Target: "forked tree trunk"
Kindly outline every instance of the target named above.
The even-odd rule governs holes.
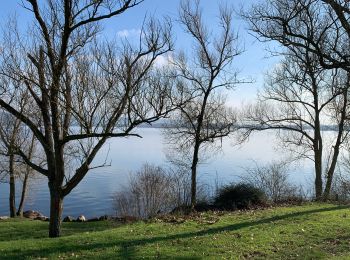
[[[63,198],[57,188],[55,188],[53,184],[49,184],[50,192],[50,209],[49,230],[49,237],[58,237],[60,236],[61,226],[61,222],[63,207]]]
[[[12,218],[16,217],[16,212],[15,195],[16,197],[15,190],[15,182],[14,163],[14,156],[12,153],[9,158],[9,176],[10,174],[9,180],[10,190],[9,199],[10,217]]]

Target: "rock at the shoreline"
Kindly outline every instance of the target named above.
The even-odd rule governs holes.
[[[73,219],[75,218],[71,216],[65,216],[67,217],[63,218],[63,222],[90,222],[103,221],[112,219],[110,216],[106,215],[89,219],[87,219],[84,215],[80,215],[77,219]],[[39,212],[33,210],[29,210],[24,212],[23,213],[23,217],[26,218],[33,219],[31,220],[49,221],[49,218],[45,216]],[[131,222],[135,221],[136,218],[129,216],[128,216],[118,219],[119,221],[126,222]],[[7,220],[11,218],[7,216],[6,216],[0,216],[0,221],[3,220]]]
[[[74,220],[75,219],[71,216],[66,216],[63,220],[63,222],[73,222]]]
[[[44,216],[39,216],[33,219],[36,220],[47,221],[50,219],[48,217]]]
[[[85,222],[86,220],[86,219],[84,215],[80,215],[76,220],[78,222]]]
[[[67,216],[63,218],[62,222],[87,222],[102,221],[111,219],[108,215],[104,215],[99,217],[88,219],[83,215],[81,215],[76,219],[71,216]],[[45,216],[39,212],[33,210],[29,210],[24,212],[23,213],[23,217],[26,218],[33,219],[31,220],[49,221],[49,218]],[[123,220],[121,221],[127,222],[131,222],[133,221],[132,217],[125,217],[121,219]],[[0,216],[0,221],[3,220],[7,220],[11,218],[7,216],[6,216]]]
[[[48,218],[39,212],[31,210],[29,210],[24,212],[23,213],[23,217],[36,220],[45,220]]]

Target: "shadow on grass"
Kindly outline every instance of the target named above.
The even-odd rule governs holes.
[[[38,221],[34,220],[32,221],[38,222],[33,226],[31,220],[25,220],[23,221],[13,221],[5,222],[1,223],[0,228],[0,241],[10,241],[30,239],[40,239],[47,238],[48,234],[48,222]],[[62,228],[62,235],[67,236],[74,235],[78,233],[102,231],[119,226],[112,222],[100,221],[102,222],[77,223],[78,222],[67,223],[63,223]]]
[[[34,257],[49,257],[54,254],[60,253],[61,254],[90,250],[105,250],[109,248],[118,248],[118,255],[114,255],[112,258],[119,257],[125,259],[131,259],[136,258],[136,247],[160,242],[197,237],[216,234],[221,232],[234,231],[246,228],[283,220],[293,218],[324,212],[339,210],[350,208],[350,206],[335,206],[333,207],[321,208],[317,209],[302,211],[260,219],[255,221],[249,221],[218,227],[209,228],[205,230],[176,234],[165,236],[156,236],[151,238],[147,238],[128,240],[123,240],[123,237],[116,241],[104,241],[106,242],[80,244],[76,243],[78,241],[69,241],[69,239],[59,241],[59,243],[54,243],[54,239],[48,239],[49,244],[44,246],[45,250],[35,249],[24,249],[19,252],[17,251],[2,251],[5,253],[1,259],[5,259],[24,258],[29,256]],[[181,255],[181,251],[177,253]]]

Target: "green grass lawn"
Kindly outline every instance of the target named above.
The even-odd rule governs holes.
[[[327,204],[309,204],[302,206],[284,207],[245,212],[223,213],[204,213],[186,220],[177,219],[175,223],[167,219],[121,225],[111,221],[80,223],[63,223],[63,237],[56,239],[47,239],[48,222],[18,220],[0,221],[0,259],[132,259],[151,259],[155,258],[166,259],[243,259],[247,258],[262,259],[350,259],[350,206],[342,206]]]

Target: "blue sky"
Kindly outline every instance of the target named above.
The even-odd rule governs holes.
[[[235,15],[234,20],[234,26],[239,33],[240,37],[240,41],[244,44],[245,52],[239,57],[235,59],[233,66],[239,70],[241,78],[252,78],[256,81],[251,84],[245,84],[237,87],[235,91],[230,92],[228,96],[228,101],[230,105],[239,106],[243,102],[250,102],[254,100],[257,90],[262,87],[264,73],[273,67],[277,62],[276,58],[266,58],[270,55],[265,51],[266,45],[260,43],[247,33],[247,25]],[[129,10],[122,15],[109,20],[104,25],[104,34],[109,37],[117,36],[123,34],[133,35],[139,30],[146,15],[155,17],[168,16],[176,20],[180,0],[146,0],[138,6]],[[219,1],[213,0],[201,0],[201,4],[206,22],[210,29],[215,33],[218,10],[218,4],[223,3],[238,9],[242,6],[246,7],[258,1],[254,0],[223,0]],[[21,1],[15,0],[11,1],[3,1],[0,11],[0,22],[2,26],[7,18],[13,15],[17,15],[18,20],[23,28],[29,23],[33,15],[28,11],[23,9],[20,5]],[[179,25],[174,24],[174,32],[176,39],[176,45],[177,49],[191,50],[190,39]]]

